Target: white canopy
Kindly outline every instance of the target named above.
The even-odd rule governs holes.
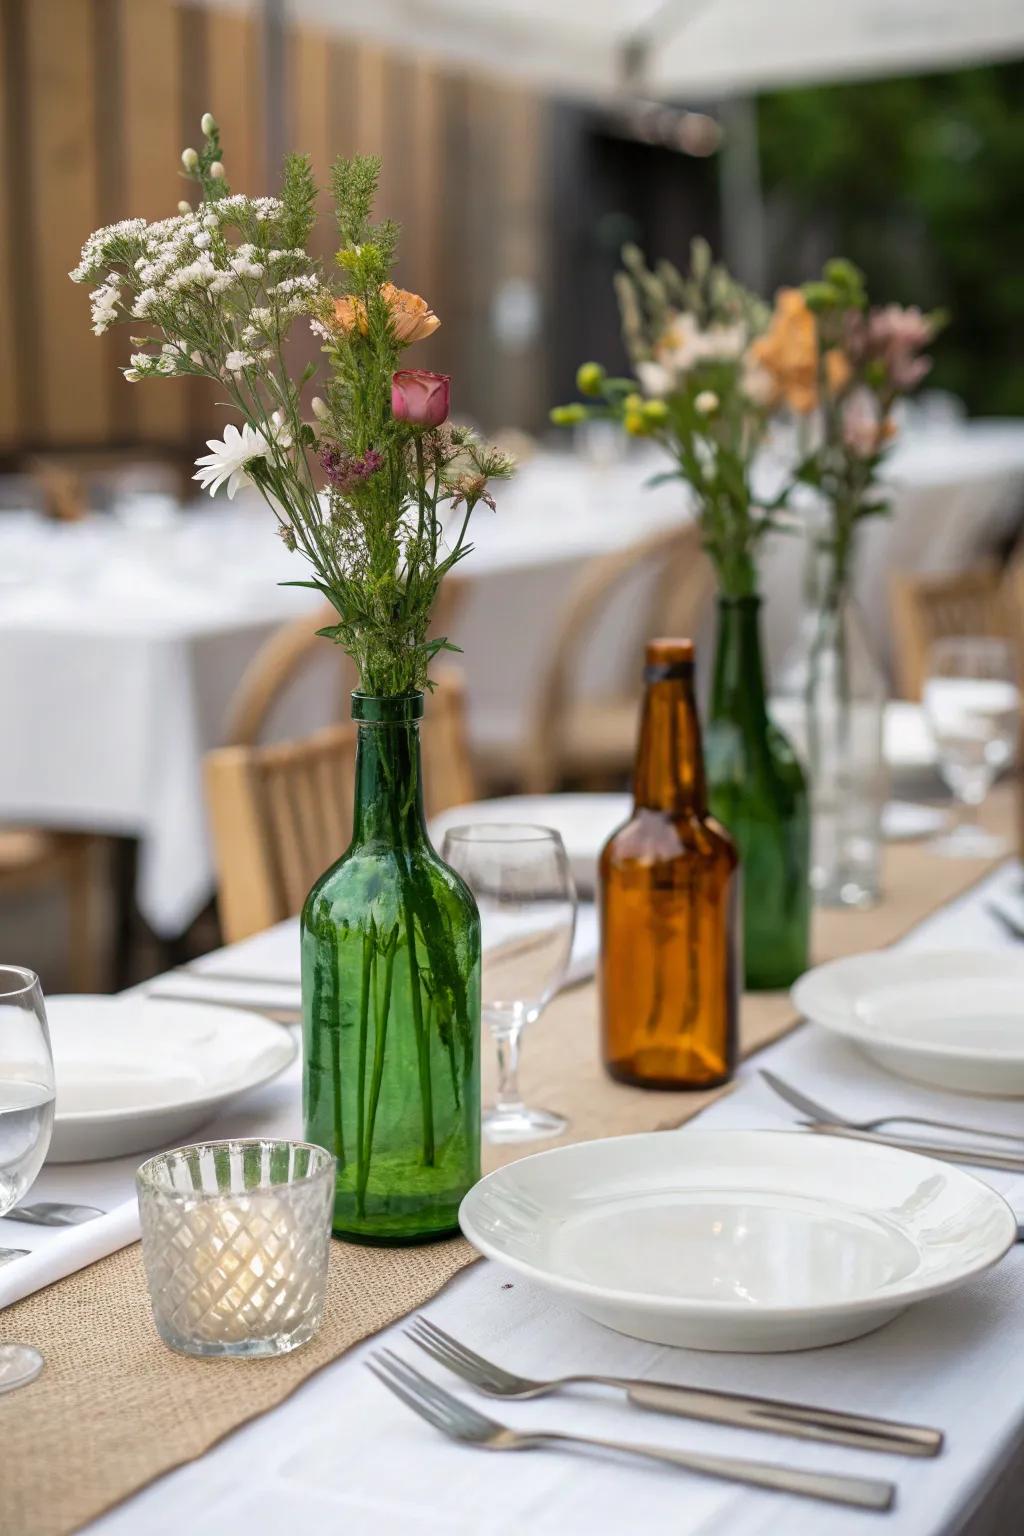
[[[1024,55],[1024,0],[286,0],[291,15],[406,50],[427,52],[458,65],[518,78],[547,89],[607,99],[621,91],[664,99],[689,99],[755,92],[784,84],[923,72]]]

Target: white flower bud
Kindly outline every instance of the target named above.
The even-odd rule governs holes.
[[[197,152],[194,148],[188,147],[182,152],[181,159],[184,168],[188,171],[193,171],[198,167],[199,161],[199,157]]]
[[[718,407],[720,402],[716,392],[709,390],[704,390],[697,395],[694,402],[695,409],[702,415],[711,415]]]
[[[180,200],[177,205],[178,212],[183,215],[191,212],[191,204],[185,200]]]
[[[215,230],[219,227],[219,220],[216,214],[211,212],[206,214],[203,218],[202,222],[205,228],[210,231]]]
[[[225,174],[225,169],[223,163],[219,161],[214,161],[209,168],[209,175],[214,179],[219,180],[224,178]]]
[[[210,137],[217,129],[217,124],[211,113],[205,112],[201,119],[201,130],[206,137]]]
[[[123,376],[127,382],[135,382],[139,380],[141,376],[138,370],[134,368],[128,368],[123,371]]]
[[[321,421],[326,421],[329,417],[329,411],[326,402],[320,397],[314,396],[311,401],[311,406],[314,416]]]

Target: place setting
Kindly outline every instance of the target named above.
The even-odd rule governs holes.
[[[578,127],[616,157],[722,158],[711,214],[662,227],[651,182],[577,242],[588,325],[567,329],[523,273],[542,270],[517,243],[509,272],[465,287],[421,222],[447,205],[421,151],[436,136],[491,242],[507,248],[508,144],[533,165],[522,107],[495,97],[486,198],[434,67],[416,65],[413,224],[392,154],[349,152],[316,85],[279,175],[254,162],[236,119],[205,112],[170,174],[180,196],[139,198],[140,164],[120,165],[117,223],[74,231],[85,330],[104,340],[89,366],[112,429],[122,388],[133,396],[127,435],[153,436],[157,394],[170,397],[165,464],[33,459],[1,544],[18,556],[1,613],[13,737],[0,784],[0,891],[13,919],[0,976],[0,1498],[12,1536],[154,1536],[195,1519],[267,1532],[285,1520],[389,1531],[429,1517],[446,1530],[650,1531],[973,1536],[983,1494],[1009,1508],[1024,1479],[1013,1363],[1024,1284],[1024,803],[1020,791],[1024,567],[1008,495],[964,481],[978,540],[936,507],[933,540],[917,513],[957,481],[938,448],[971,433],[947,381],[964,372],[962,322],[920,263],[896,276],[842,221],[745,255],[729,208],[758,159],[755,117],[671,107]],[[216,85],[252,20],[194,6],[172,34]],[[305,19],[290,15],[258,35],[269,56],[286,35],[289,72],[309,68]],[[154,12],[112,19],[127,79]],[[518,398],[520,363],[540,404],[528,432],[496,406]],[[355,99],[365,106],[367,45],[344,44]],[[1024,459],[995,453],[991,462],[1024,495]],[[466,327],[467,292],[488,323]]]

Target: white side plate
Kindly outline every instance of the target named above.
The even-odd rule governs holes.
[[[951,1289],[996,1262],[1016,1240],[1016,1218],[1002,1197],[961,1169],[913,1154],[806,1133],[684,1130],[623,1137],[560,1148],[515,1162],[480,1181],[461,1203],[460,1224],[477,1249],[565,1297],[584,1314],[620,1332],[662,1344],[721,1351],[781,1352],[833,1344],[875,1330],[917,1300]]]
[[[912,953],[878,951],[840,959],[812,969],[797,981],[791,993],[794,1005],[805,1018],[849,1040],[880,1065],[899,1075],[953,1091],[1007,1097],[1024,1097],[1024,954],[1016,951]]]
[[[292,1062],[298,1048],[288,1031],[256,1014],[228,1007],[150,1000],[138,995],[122,997],[68,995],[48,997],[46,1006],[55,1063],[56,1109],[48,1162],[89,1161],[149,1150],[182,1139],[210,1118],[220,1105],[235,1095],[269,1081]]]

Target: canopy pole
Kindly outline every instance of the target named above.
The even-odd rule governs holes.
[[[723,254],[726,265],[736,279],[756,292],[763,292],[767,277],[767,258],[765,212],[761,185],[756,98],[744,97],[723,101],[718,109],[724,133],[718,155]]]

